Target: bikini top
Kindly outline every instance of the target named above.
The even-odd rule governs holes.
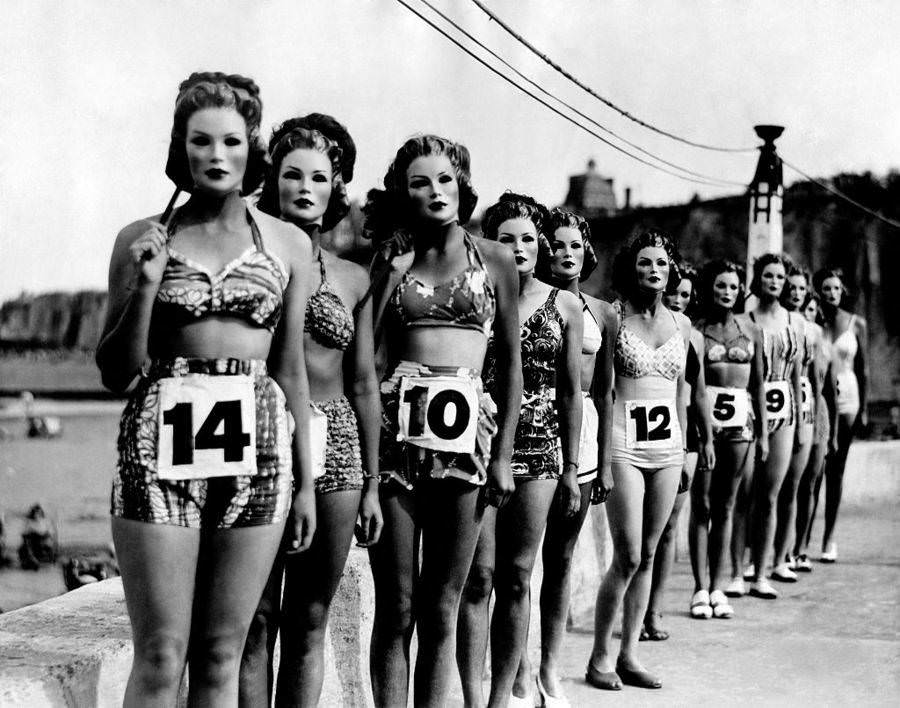
[[[464,239],[469,264],[463,271],[447,281],[434,285],[425,284],[406,270],[387,303],[388,315],[404,328],[421,327],[453,327],[481,332],[487,336],[490,332],[496,308],[495,292],[489,273],[471,236],[465,232]]]
[[[188,321],[198,319],[208,314],[227,314],[242,318],[271,331],[275,330],[282,314],[284,292],[289,280],[288,270],[278,257],[266,251],[252,209],[247,207],[247,220],[250,225],[253,243],[248,249],[214,273],[203,265],[183,255],[170,244],[177,230],[178,212],[174,215],[168,226],[168,259],[156,297],[157,306],[171,308],[173,314]]]
[[[579,295],[583,304],[583,329],[582,354],[590,356],[596,354],[602,346],[602,332],[598,324],[583,297]]]
[[[858,350],[858,340],[854,328],[856,314],[852,315],[847,328],[837,337],[832,341],[832,360],[834,363],[836,372],[849,371],[853,370],[855,358]]]
[[[711,334],[705,322],[702,330],[706,344],[706,359],[711,363],[725,362],[730,363],[741,363],[750,364],[754,355],[754,341],[743,331],[738,318],[733,318],[738,332],[734,337],[722,340]]]
[[[801,346],[800,339],[791,324],[793,313],[788,312],[788,323],[785,327],[772,331],[761,327],[763,334],[763,344],[767,381],[782,381],[787,379],[791,368],[801,352]],[[751,311],[748,316],[756,323],[755,312]]]
[[[321,280],[317,290],[308,297],[304,329],[313,340],[325,347],[343,351],[347,350],[353,341],[355,330],[353,314],[344,304],[327,279],[324,260],[320,249],[318,255]]]
[[[674,315],[670,312],[676,325],[676,330],[671,337],[658,347],[654,348],[649,345],[635,332],[628,326],[621,300],[615,303],[620,323],[614,351],[614,368],[616,375],[635,379],[647,376],[659,376],[675,381],[684,369],[686,356],[684,341]]]

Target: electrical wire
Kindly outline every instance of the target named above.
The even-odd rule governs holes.
[[[752,147],[735,148],[710,145],[690,140],[657,127],[635,116],[598,93],[575,77],[554,61],[531,44],[488,8],[479,0],[471,0],[475,5],[509,34],[533,53],[554,69],[586,92],[623,116],[647,129],[674,140],[694,147],[712,151],[731,153],[744,153],[755,152],[758,148]]]
[[[719,187],[723,186],[718,182],[689,177],[648,161],[631,153],[600,135],[539,97],[515,81],[474,53],[452,36],[403,0],[397,0],[397,2],[414,14],[474,59],[501,78],[533,99],[572,124],[580,128],[605,144],[633,159],[647,166],[685,181]]]
[[[489,54],[522,79],[548,97],[554,100],[580,117],[589,122],[605,133],[614,137],[630,147],[666,165],[698,178],[721,183],[722,186],[731,186],[746,187],[746,183],[712,176],[697,172],[662,158],[619,135],[557,96],[526,75],[462,27],[427,0],[419,0],[426,6],[483,50]]]

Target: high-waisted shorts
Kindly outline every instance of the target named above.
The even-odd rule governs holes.
[[[578,476],[578,483],[581,484],[593,481],[597,476],[599,457],[599,445],[598,441],[599,427],[599,414],[589,392],[582,392],[583,399]]]
[[[485,484],[490,460],[492,440],[497,431],[496,416],[497,408],[492,398],[483,391],[481,376],[469,368],[428,366],[411,361],[400,361],[389,377],[381,383],[382,423],[379,453],[379,472],[383,482],[394,482],[411,491],[416,481],[425,478],[441,479],[454,478],[479,486]],[[477,415],[475,448],[473,453],[463,453],[432,450],[398,439],[399,423],[399,394],[402,377],[429,377],[448,376],[469,378],[474,384],[477,392],[479,405]]]
[[[511,463],[514,478],[519,481],[557,479],[561,476],[562,461],[554,389],[547,389],[536,392],[523,392],[520,414],[515,433],[514,446]]]
[[[284,394],[276,382],[267,375],[266,363],[262,360],[208,359],[177,359],[153,362],[147,372],[142,375],[122,414],[118,442],[119,456],[111,494],[112,516],[149,523],[167,524],[191,528],[234,528],[281,523],[288,516],[292,495],[292,449],[293,419],[287,408]],[[248,375],[253,379],[256,415],[256,474],[180,480],[161,479],[157,472],[157,449],[159,436],[160,378],[183,377],[189,374],[211,376]]]
[[[322,494],[332,492],[362,489],[363,484],[363,474],[357,418],[350,402],[344,395],[339,398],[325,401],[313,401],[314,406],[327,415],[327,444],[325,458],[325,473],[315,479],[315,492]]]

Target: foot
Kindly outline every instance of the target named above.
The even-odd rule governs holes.
[[[532,708],[536,705],[534,697],[531,695],[529,690],[525,696],[520,697],[511,692],[507,705],[511,708]]]
[[[710,597],[708,591],[702,589],[695,592],[691,598],[690,609],[690,617],[697,619],[708,619],[712,617],[713,613],[710,603]]]
[[[806,553],[795,556],[794,570],[800,572],[812,572],[813,568],[812,564]]]
[[[585,681],[590,685],[597,689],[618,691],[622,689],[622,681],[619,675],[614,671],[602,671],[594,667],[593,661],[590,660],[586,668]]]
[[[820,561],[824,563],[835,563],[837,559],[837,548],[835,542],[830,542],[820,556]]]
[[[740,577],[734,577],[726,588],[725,591],[725,595],[729,597],[743,597],[746,593],[745,581]]]
[[[713,617],[723,619],[728,619],[732,617],[734,613],[733,607],[729,604],[725,593],[716,588],[709,596]]]
[[[754,578],[756,573],[755,569],[755,565],[752,563],[745,568],[743,575],[743,579],[751,582]]]
[[[795,583],[798,579],[796,573],[788,567],[787,563],[781,563],[776,565],[771,575],[771,578],[780,582],[791,583]]]
[[[652,641],[663,641],[668,639],[670,635],[666,630],[662,629],[659,625],[662,615],[657,612],[648,612],[645,617],[641,633],[641,638]]]
[[[769,583],[767,579],[763,578],[750,584],[749,595],[757,598],[773,600],[778,598],[778,591]]]
[[[570,704],[567,698],[563,694],[557,683],[554,693],[550,693],[541,678],[540,671],[536,676],[537,701],[536,705],[545,708],[570,708]]]
[[[662,683],[659,678],[639,666],[629,666],[620,658],[617,663],[616,672],[620,677],[623,684],[641,688],[652,689],[658,689],[662,687]]]

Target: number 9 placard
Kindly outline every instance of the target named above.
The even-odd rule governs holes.
[[[475,384],[471,379],[451,376],[431,377],[402,377],[399,389],[398,439],[427,449],[461,453],[474,453],[475,447],[479,402]]]
[[[792,417],[790,386],[788,381],[780,380],[782,381],[770,381],[765,383],[765,392],[767,416],[769,423],[781,421],[790,421]]]
[[[656,399],[652,400],[624,400],[626,443],[627,447],[633,449],[664,448],[681,448],[682,444],[680,437],[681,433],[676,414],[674,401],[667,399]]]
[[[159,429],[157,451],[157,469],[160,479],[180,480],[256,474],[256,422],[254,380],[246,375],[212,376],[200,374],[190,374],[183,377],[164,378],[159,381]]]

